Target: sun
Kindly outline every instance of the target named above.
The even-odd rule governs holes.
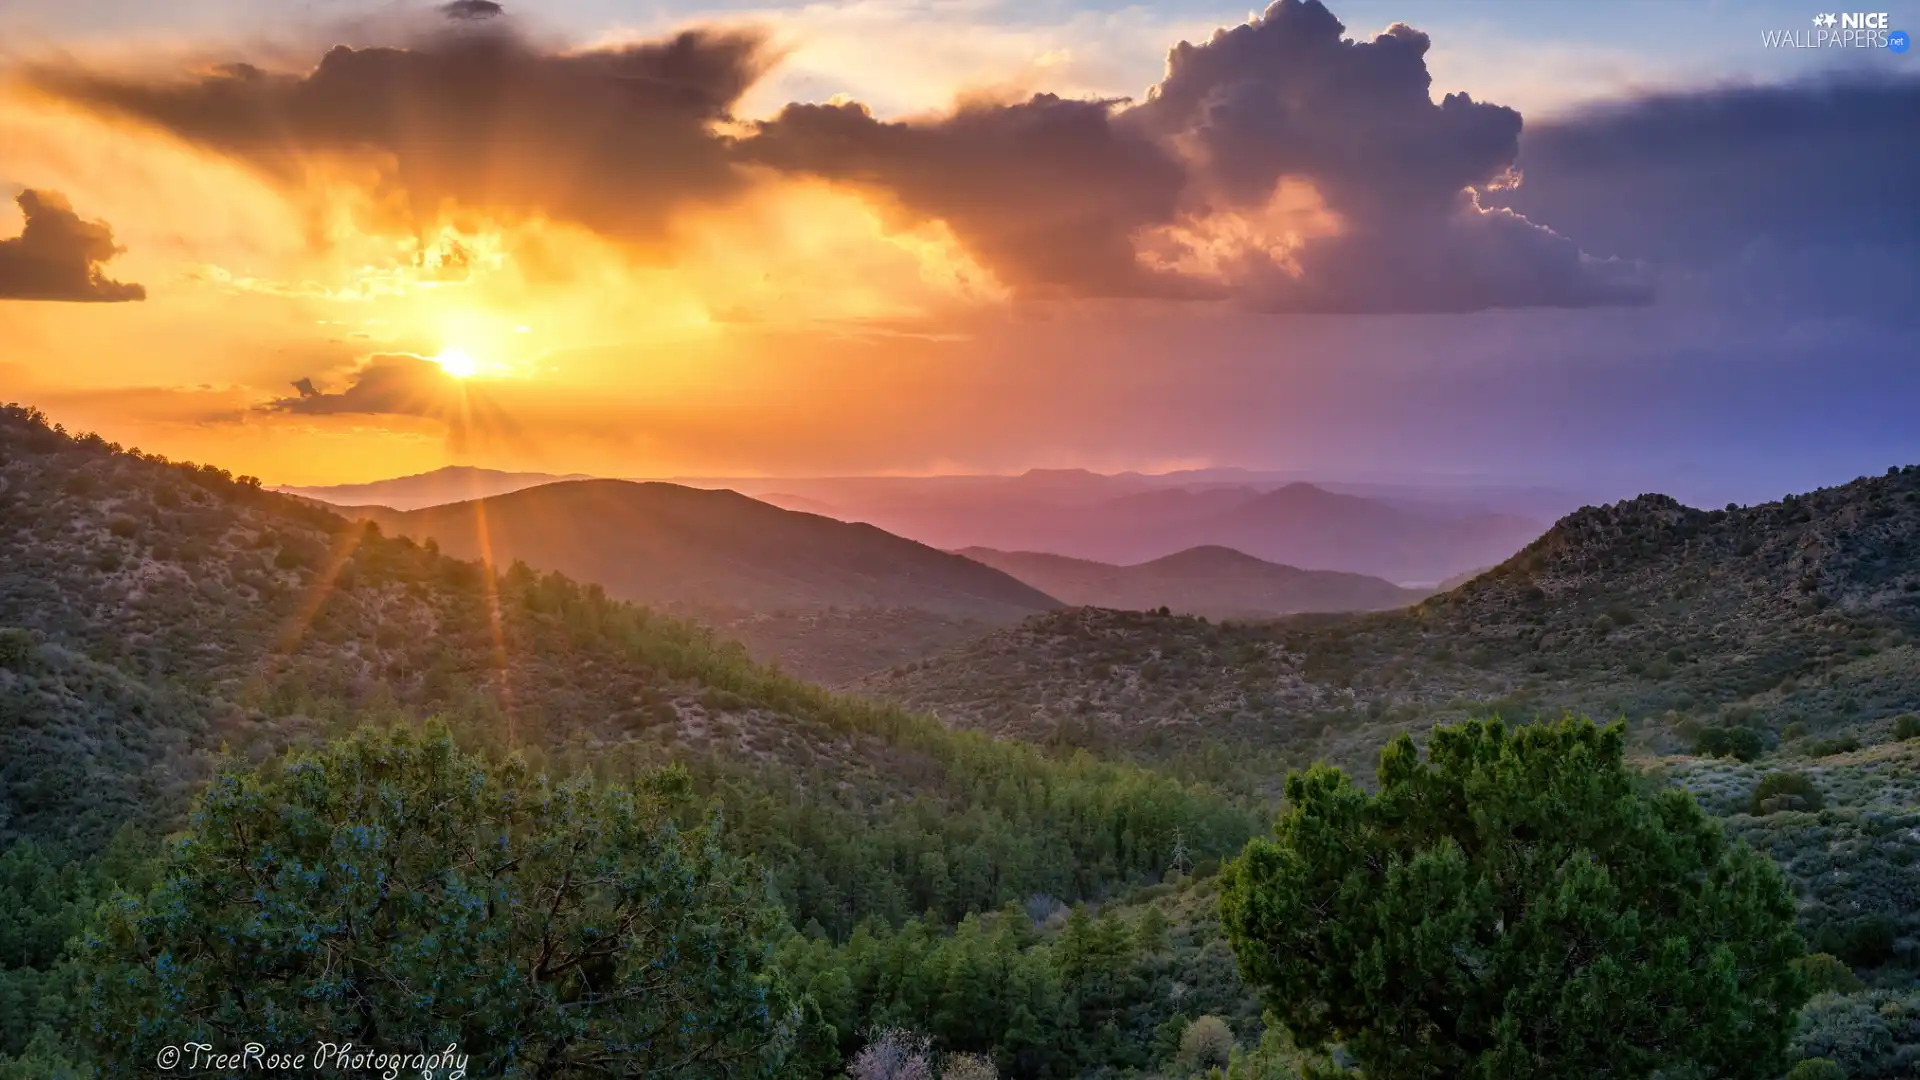
[[[443,370],[448,375],[457,379],[466,379],[475,375],[479,368],[478,362],[467,352],[457,347],[448,347],[432,358]]]

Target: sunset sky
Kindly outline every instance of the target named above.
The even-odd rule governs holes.
[[[1823,7],[1800,3],[1281,2],[1263,14],[1190,2],[1137,6],[970,0],[699,7],[592,0],[357,4],[336,0],[0,0],[0,194],[0,289],[0,394],[127,444],[295,484],[361,481],[456,464],[639,476],[1006,472],[1040,465],[1145,470],[1223,464],[1357,475],[1475,474],[1617,494],[1660,489],[1695,501],[1749,501],[1920,460],[1920,141],[1920,58],[1873,48],[1763,49],[1763,30],[1803,29]]]

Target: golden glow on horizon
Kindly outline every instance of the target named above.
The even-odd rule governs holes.
[[[728,203],[682,208],[650,242],[621,240],[540,215],[464,206],[409,207],[391,197],[378,161],[302,159],[295,179],[275,179],[169,136],[17,92],[0,77],[0,143],[9,149],[2,179],[65,194],[84,219],[106,221],[123,251],[103,267],[114,279],[146,285],[145,303],[0,305],[0,385],[69,422],[168,456],[211,461],[279,483],[323,483],[470,461],[621,473],[740,470],[751,462],[712,460],[747,432],[773,446],[805,439],[823,408],[891,417],[908,389],[938,378],[925,358],[1010,293],[942,224],[911,223],[861,189],[816,180],[758,176]],[[353,394],[359,378],[393,354],[425,358],[462,386],[458,408],[426,403],[419,388],[402,393],[393,411],[357,411],[356,402],[393,402],[394,387]],[[0,201],[0,236],[17,235],[20,218]],[[318,392],[328,403],[282,405]]]

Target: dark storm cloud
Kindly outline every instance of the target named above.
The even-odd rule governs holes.
[[[503,6],[493,0],[452,0],[440,7],[441,12],[451,19],[462,20],[479,20],[497,17],[503,13]]]
[[[1345,39],[1345,27],[1321,3],[1281,0],[1257,20],[1216,33],[1206,44],[1180,43],[1169,55],[1167,76],[1125,120],[1168,136],[1189,136],[1199,148],[1209,183],[1224,197],[1239,203],[1262,202],[1284,175],[1310,178],[1334,209],[1365,216],[1433,215],[1450,212],[1461,189],[1483,184],[1504,172],[1516,157],[1522,123],[1519,112],[1452,93],[1434,105],[1425,60],[1428,36],[1398,24],[1366,43]]]
[[[120,302],[146,299],[144,286],[110,280],[99,266],[121,252],[107,223],[82,220],[63,197],[55,192],[27,190],[15,198],[26,219],[20,236],[0,240],[0,299],[89,302]]]
[[[1014,288],[1111,296],[1194,294],[1198,287],[1169,275],[1154,275],[1136,262],[1132,238],[1136,231],[1173,220],[1188,177],[1183,165],[1164,144],[1116,125],[1108,102],[1063,99],[1046,93],[1019,104],[970,105],[941,120],[911,124],[878,121],[861,105],[789,105],[743,148],[752,160],[791,170],[867,185],[891,196],[912,214],[946,222],[978,258]]]
[[[1522,186],[1493,196],[1532,218],[1546,220],[1590,252],[1647,260],[1663,269],[1664,291],[1722,304],[1885,315],[1908,309],[1920,289],[1920,196],[1920,77],[1854,76],[1770,86],[1729,87],[1656,95],[1590,110],[1531,128],[1521,143]]]
[[[1546,220],[1591,252],[1691,264],[1737,253],[1759,242],[1798,247],[1849,244],[1911,248],[1920,236],[1920,78],[1858,77],[1656,95],[1601,107],[1528,128],[1519,162],[1525,183],[1498,198],[1518,211]]]
[[[1196,197],[1210,208],[1258,207],[1284,178],[1306,180],[1341,223],[1339,235],[1311,240],[1293,254],[1294,267],[1250,265],[1244,269],[1243,299],[1259,309],[1294,311],[1468,311],[1491,307],[1590,305],[1645,302],[1650,295],[1638,267],[1583,257],[1576,245],[1543,226],[1514,215],[1482,212],[1471,189],[1485,189],[1505,177],[1518,155],[1522,121],[1519,112],[1456,92],[1432,101],[1428,35],[1398,23],[1366,42],[1347,39],[1341,22],[1317,0],[1280,0],[1259,19],[1217,33],[1205,44],[1182,43],[1170,52],[1167,77],[1119,119],[1196,149]]]
[[[369,155],[391,163],[382,183],[419,213],[430,214],[447,201],[463,206],[542,210],[626,240],[649,240],[675,208],[690,200],[723,197],[740,180],[728,160],[728,145],[710,131],[769,62],[759,35],[738,32],[690,31],[664,40],[585,53],[555,54],[539,48],[510,29],[492,30],[484,23],[435,33],[414,48],[333,48],[305,75],[275,74],[241,63],[198,78],[163,83],[75,69],[40,70],[36,78],[47,89],[100,110],[131,116],[251,163],[289,185],[304,182],[306,165],[313,157]]]
[[[1503,177],[1518,155],[1520,114],[1458,94],[1431,101],[1426,35],[1399,25],[1365,43],[1346,40],[1344,26],[1317,0],[1280,0],[1261,17],[1197,45],[1183,42],[1170,53],[1167,78],[1133,107],[1040,95],[1022,104],[973,106],[934,122],[887,125],[857,106],[790,106],[744,147],[758,161],[882,188],[918,214],[946,221],[981,260],[1011,285],[1096,295],[1225,296],[1266,311],[1467,311],[1499,306],[1573,306],[1642,302],[1649,294],[1635,266],[1584,258],[1574,243],[1510,213],[1481,213],[1468,189]],[[1339,235],[1308,239],[1284,265],[1260,251],[1239,256],[1224,282],[1147,271],[1135,256],[1143,230],[1205,221],[1221,211],[1258,211],[1284,178],[1307,181],[1340,221]]]
[[[41,71],[41,84],[71,99],[143,120],[250,162],[291,186],[305,183],[311,158],[369,153],[388,162],[381,202],[431,214],[445,205],[552,214],[627,241],[654,240],[679,206],[725,200],[761,169],[820,176],[872,190],[904,221],[943,221],[976,259],[1021,296],[1218,298],[1269,311],[1443,311],[1642,302],[1648,290],[1635,265],[1591,258],[1537,220],[1482,209],[1472,191],[1500,179],[1517,158],[1522,120],[1515,111],[1454,94],[1432,101],[1425,35],[1403,26],[1358,42],[1318,0],[1279,0],[1259,19],[1172,50],[1167,77],[1139,104],[1039,96],[1012,104],[971,103],[933,120],[881,122],[859,105],[792,105],[740,136],[722,133],[736,103],[770,62],[757,35],[706,30],[619,49],[557,54],[522,37],[485,0],[454,0],[442,29],[414,48],[333,49],[310,74],[284,76],[241,64],[188,82],[160,83],[71,70]],[[1275,245],[1257,223],[1283,179],[1315,192],[1333,226]]]

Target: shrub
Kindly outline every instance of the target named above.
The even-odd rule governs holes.
[[[1756,785],[1749,803],[1749,812],[1755,816],[1790,810],[1818,811],[1824,804],[1824,798],[1818,787],[1802,773],[1789,771],[1769,773]]]
[[[1177,1064],[1189,1073],[1225,1065],[1229,1062],[1235,1043],[1231,1028],[1219,1017],[1205,1014],[1188,1024],[1181,1037]]]
[[[1861,747],[1857,737],[1850,734],[1831,737],[1811,740],[1806,743],[1804,749],[1808,756],[1818,758],[1854,751]]]
[[[1833,955],[1825,953],[1813,953],[1794,962],[1807,982],[1809,991],[1814,994],[1829,993],[1850,993],[1859,991],[1863,986],[1862,982],[1846,964]]]
[[[1879,966],[1892,956],[1897,940],[1897,928],[1891,916],[1877,912],[1822,925],[1813,936],[1812,946],[1819,951],[1831,954],[1856,967],[1867,968]]]
[[[34,640],[30,632],[24,629],[9,627],[0,627],[0,667],[19,670],[24,668],[34,648]]]
[[[1796,1063],[1786,1075],[1785,1080],[1848,1080],[1847,1073],[1834,1061],[1824,1058],[1809,1058]]]
[[[1920,714],[1906,713],[1894,718],[1892,726],[1894,740],[1901,741],[1920,738]]]
[[[1883,1068],[1896,1049],[1895,1039],[1873,1003],[1864,996],[1825,995],[1810,1002],[1803,1011],[1794,1043],[1794,1053],[1806,1059],[1827,1059],[1840,1071],[1826,1075],[1870,1077],[1886,1076],[1890,1071]]]
[[[846,1069],[846,1075],[855,1080],[934,1080],[930,1059],[931,1040],[926,1036],[898,1029],[887,1029],[870,1034],[868,1044],[853,1056]]]
[[[1764,742],[1759,732],[1747,727],[1733,726],[1706,727],[1695,739],[1694,753],[1703,756],[1728,757],[1744,762],[1750,762],[1764,751]]]
[[[991,1058],[978,1053],[963,1053],[948,1056],[943,1064],[940,1075],[940,1080],[998,1080],[998,1071]]]

